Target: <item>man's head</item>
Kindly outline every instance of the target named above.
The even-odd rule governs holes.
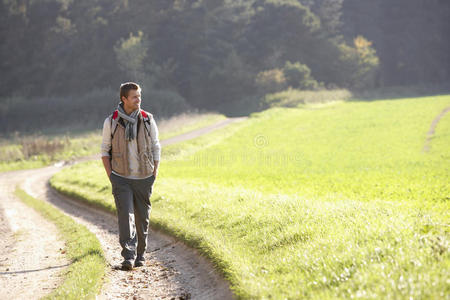
[[[132,82],[129,82],[121,84],[120,89],[120,98],[122,103],[123,103],[125,111],[130,112],[140,108],[141,98],[141,90],[140,86],[136,83]]]

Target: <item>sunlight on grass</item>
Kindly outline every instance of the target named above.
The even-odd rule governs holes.
[[[212,260],[231,282],[236,295],[245,298],[306,298],[310,299],[347,298],[444,298],[448,293],[450,262],[449,181],[450,115],[445,116],[438,125],[428,153],[421,152],[428,129],[435,116],[445,107],[450,105],[450,96],[403,99],[393,101],[353,102],[294,108],[275,108],[254,115],[246,122],[164,150],[159,178],[155,181],[151,224],[167,231],[199,249]],[[54,187],[105,207],[114,210],[110,184],[99,161],[72,166],[55,175],[51,182]]]

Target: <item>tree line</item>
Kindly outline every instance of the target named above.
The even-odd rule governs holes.
[[[444,84],[450,81],[450,2],[446,0],[191,0],[33,0],[3,0],[0,4],[0,67],[1,71],[0,92],[1,99],[15,96],[28,97],[82,96],[96,89],[117,89],[121,81],[139,81],[155,99],[162,99],[155,109],[169,111],[187,107],[214,108],[288,88],[308,89],[343,88],[360,90],[393,85],[408,85],[432,83]]]

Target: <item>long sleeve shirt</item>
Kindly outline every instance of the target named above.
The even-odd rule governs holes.
[[[129,157],[129,163],[130,175],[125,178],[136,179],[141,179],[138,174],[139,165],[138,154],[138,150],[136,138],[131,141],[127,142]],[[108,116],[103,123],[103,128],[101,150],[101,156],[104,157],[104,156],[108,157],[110,156],[109,152],[111,148],[112,141],[111,136],[111,120]],[[158,135],[159,135],[158,130],[156,123],[153,118],[151,118],[150,125],[150,132],[153,158],[156,162],[160,160],[161,148]],[[121,176],[115,172],[113,171],[114,174]]]

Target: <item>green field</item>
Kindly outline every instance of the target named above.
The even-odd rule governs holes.
[[[235,124],[198,139],[165,148],[152,199],[152,225],[163,229],[196,247],[213,260],[229,281],[235,293],[242,298],[297,298],[320,299],[334,298],[405,299],[424,299],[443,298],[450,293],[450,220],[449,216],[450,184],[450,113],[442,118],[431,141],[429,153],[422,151],[431,122],[445,107],[450,106],[450,96],[431,97],[361,102],[336,102],[318,105],[310,104],[294,108],[274,108],[252,115],[245,123]],[[52,178],[51,183],[57,189],[114,210],[110,184],[104,173],[101,162],[89,162],[66,169]]]

